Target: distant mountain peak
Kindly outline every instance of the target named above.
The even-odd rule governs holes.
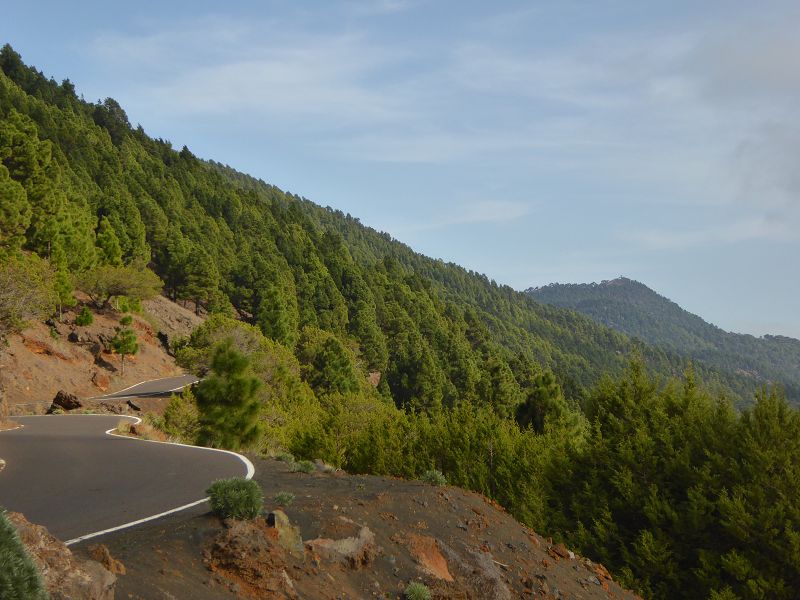
[[[554,283],[526,290],[529,295],[542,303],[578,311],[603,324],[663,349],[685,355],[714,367],[738,373],[745,373],[763,383],[775,382],[800,391],[800,341],[786,336],[769,336],[759,337],[727,332],[682,308],[677,304],[638,281],[621,276],[601,283],[573,284]]]

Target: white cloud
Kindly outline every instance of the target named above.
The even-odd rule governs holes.
[[[129,92],[133,103],[157,114],[196,117],[226,115],[247,112],[257,122],[262,119],[296,126],[309,117],[331,129],[352,123],[361,124],[410,119],[414,109],[391,86],[379,82],[383,72],[405,58],[405,51],[387,49],[373,44],[357,33],[313,34],[285,29],[281,23],[266,21],[247,23],[225,20],[221,23],[202,18],[178,29],[139,36],[108,33],[97,37],[92,50],[110,66],[123,69],[131,76]]]
[[[713,243],[730,243],[773,236],[788,239],[787,223],[799,224],[800,140],[794,112],[800,98],[800,47],[793,18],[748,28],[722,27],[648,34],[628,32],[577,36],[559,46],[507,45],[501,24],[539,18],[539,9],[525,9],[492,18],[482,39],[444,38],[422,47],[387,42],[361,21],[343,30],[311,31],[305,24],[265,19],[249,22],[235,19],[204,17],[167,29],[138,35],[107,33],[97,38],[91,49],[108,67],[125,73],[129,84],[125,104],[165,119],[247,119],[251,132],[290,131],[312,151],[354,161],[469,165],[495,157],[537,173],[573,173],[574,181],[615,187],[627,201],[642,190],[640,204],[652,201],[646,190],[677,205],[696,203],[730,207],[726,224],[700,223],[695,231],[648,231],[631,236],[649,247],[674,248]],[[343,11],[352,15],[374,12],[390,14],[408,9],[416,3],[385,0],[349,3]]]

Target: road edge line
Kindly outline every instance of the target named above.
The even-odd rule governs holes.
[[[163,517],[201,504],[208,501],[208,497],[203,499],[178,507],[169,510],[158,514],[149,516],[141,519],[110,528],[100,531],[90,533],[64,542],[65,545],[68,546],[96,537],[131,527]]]
[[[88,400],[96,400],[119,394],[143,384],[148,383],[185,376],[190,374],[184,373],[186,374],[180,375],[168,376],[155,379],[145,380],[139,382],[122,389],[105,395],[86,398]],[[187,386],[183,386],[180,388],[175,388],[175,390],[169,390],[170,391],[176,391],[177,389],[181,389]],[[193,384],[187,384],[188,386]],[[135,397],[134,395],[129,397]]]
[[[103,530],[86,534],[64,542],[68,546],[109,533],[128,528],[164,517],[201,504],[210,499],[206,497],[199,500],[150,516]],[[247,457],[232,451],[167,441],[149,440],[112,433],[117,427],[113,427],[105,432],[109,436],[138,441],[174,445],[229,454],[238,457],[246,467],[245,479],[252,479],[255,473],[254,465]],[[129,415],[117,415],[121,418],[133,419],[137,425],[142,422],[141,418]],[[96,414],[76,415],[74,416],[115,416]],[[52,415],[38,415],[42,416],[54,416]]]

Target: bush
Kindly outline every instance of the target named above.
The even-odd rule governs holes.
[[[276,504],[281,506],[288,507],[293,501],[295,497],[293,493],[282,491],[275,495],[273,500]]]
[[[0,512],[0,567],[0,598],[12,598],[22,600],[44,600],[48,597],[40,576],[33,562],[19,538],[15,530],[6,517],[4,512]]]
[[[295,457],[291,453],[287,452],[282,452],[274,457],[279,461],[288,463],[290,464],[295,462]]]
[[[437,486],[446,485],[447,481],[446,477],[438,470],[428,470],[421,476],[421,480],[426,483]]]
[[[428,587],[421,583],[417,582],[412,582],[405,588],[404,595],[407,600],[431,600],[432,596]]]
[[[90,326],[93,322],[93,313],[85,305],[77,316],[75,320],[75,325],[80,326]]]
[[[291,464],[291,472],[301,472],[309,474],[316,470],[316,465],[311,461],[307,460],[304,460]]]
[[[187,388],[180,394],[173,394],[169,403],[166,408],[162,418],[157,426],[169,437],[186,443],[196,443],[199,433],[199,414],[193,392],[191,388]]]
[[[230,478],[215,481],[206,492],[209,496],[212,509],[217,515],[224,519],[229,518],[241,520],[255,519],[260,513],[263,505],[263,495],[260,487],[255,481],[242,478]]]

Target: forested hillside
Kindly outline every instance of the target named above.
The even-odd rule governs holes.
[[[424,408],[453,404],[457,399],[480,399],[510,414],[525,397],[527,382],[542,369],[552,369],[570,396],[578,396],[604,372],[619,373],[636,345],[626,337],[573,312],[542,305],[479,274],[421,256],[388,236],[360,225],[357,220],[194,156],[186,147],[176,152],[169,142],[148,137],[142,129],[131,127],[123,109],[111,98],[95,105],[79,99],[69,81],[58,84],[25,65],[9,46],[0,53],[0,150],[4,159],[0,182],[10,203],[3,215],[4,245],[18,244],[53,262],[64,281],[104,264],[147,265],[163,280],[165,292],[173,299],[188,299],[204,310],[230,313],[257,325],[265,335],[293,349],[304,335],[330,335],[339,349],[354,354],[359,372],[380,371],[382,391],[400,405]],[[683,358],[644,347],[640,350],[655,370],[666,375],[683,371]],[[721,382],[747,394],[741,382],[730,377]],[[72,293],[62,285],[62,302]],[[710,371],[705,378],[711,383],[719,378]]]
[[[188,338],[170,346],[181,366],[206,378],[193,390],[172,399],[163,416],[150,423],[174,439],[267,454],[287,451],[302,459],[320,459],[354,472],[430,478],[477,491],[499,502],[518,519],[604,562],[617,576],[649,598],[713,598],[718,600],[794,598],[800,582],[800,412],[788,406],[779,390],[758,390],[752,377],[689,364],[682,354],[646,345],[574,311],[546,305],[473,272],[426,257],[332,209],[328,209],[146,135],[111,98],[93,105],[79,98],[69,80],[58,84],[26,65],[8,45],[0,53],[0,339],[23,326],[25,319],[65,318],[60,309],[76,305],[76,289],[120,322],[114,351],[133,354],[136,335],[128,326],[139,300],[162,292],[209,316]],[[74,324],[92,314],[85,305],[70,312]],[[730,398],[754,404],[738,413]]]
[[[721,371],[743,374],[760,384],[771,382],[781,384],[792,402],[800,402],[800,340],[778,335],[766,335],[762,337],[727,332],[703,320],[639,282],[622,277],[613,280],[587,284],[552,284],[526,291],[535,299],[551,305],[576,310],[603,324],[665,350],[679,353]]]

